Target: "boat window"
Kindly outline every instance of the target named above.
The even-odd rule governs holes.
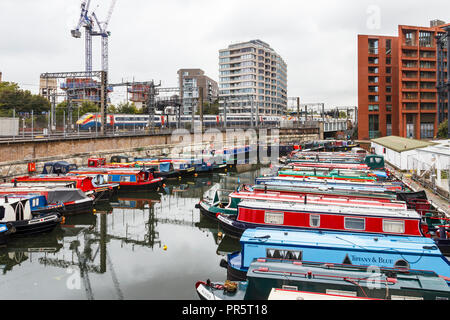
[[[272,249],[274,248],[267,248],[266,251],[266,257],[269,258],[277,259],[292,260],[296,260],[301,261],[302,259],[302,251],[288,250]]]
[[[391,300],[424,300],[424,298],[422,297],[403,296],[393,295],[391,295]]]
[[[351,218],[345,217],[344,220],[344,227],[345,229],[356,230],[365,230],[365,219],[359,218]]]
[[[405,226],[404,221],[387,220],[383,220],[383,232],[392,233],[405,233]]]
[[[127,176],[123,175],[125,176],[120,176],[120,182],[130,182],[130,176]]]
[[[283,212],[267,211],[265,213],[265,223],[267,224],[282,225],[284,222],[284,214]]]
[[[409,269],[410,267],[408,262],[404,260],[401,259],[401,260],[396,261],[394,265],[394,268],[403,269]]]
[[[282,288],[282,290],[297,291],[298,291],[298,287],[296,286],[283,285]]]
[[[320,215],[310,215],[310,226],[313,227],[320,227]]]
[[[357,297],[357,292],[353,291],[333,290],[335,289],[326,289],[326,294],[332,295],[343,296],[353,297]]]

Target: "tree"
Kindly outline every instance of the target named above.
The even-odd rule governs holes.
[[[3,114],[9,114],[11,110],[15,109],[17,113],[31,113],[32,110],[36,114],[37,114],[49,111],[51,106],[49,100],[39,95],[35,95],[27,90],[23,90],[19,88],[18,84],[9,82],[0,82],[0,107]]]
[[[206,115],[218,115],[219,113],[219,103],[220,102],[216,101],[212,103],[204,103],[203,106],[203,114]],[[196,115],[198,115],[200,114],[200,110],[197,110]]]
[[[117,113],[124,114],[141,114],[141,110],[138,110],[135,104],[133,103],[125,102],[121,102],[117,107]]]
[[[446,120],[440,124],[438,129],[437,138],[446,139],[448,136],[448,121]]]

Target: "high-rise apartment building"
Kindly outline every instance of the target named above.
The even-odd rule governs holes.
[[[221,114],[223,113],[225,104],[227,114],[232,113],[238,113],[266,115],[280,115],[285,113],[287,108],[287,65],[281,57],[266,43],[260,40],[250,40],[252,41],[229,45],[228,48],[219,50],[219,93],[221,102],[220,107]]]
[[[437,75],[437,61],[436,36],[446,33],[441,27],[447,26],[441,21],[433,20],[429,27],[423,27],[398,25],[398,36],[358,35],[358,133],[359,139],[370,139],[382,136],[397,135],[403,137],[422,139],[432,138],[436,135],[439,124],[437,117],[437,91],[436,87]]]
[[[197,111],[199,94],[199,88],[203,88],[203,98],[204,102],[213,102],[218,99],[218,85],[216,81],[205,75],[204,71],[200,69],[181,69],[177,71],[179,80],[180,96],[183,102],[182,109],[184,114],[192,114],[192,110],[194,110],[194,115]]]

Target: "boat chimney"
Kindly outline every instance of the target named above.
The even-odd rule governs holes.
[[[13,182],[14,182],[14,187],[17,187],[17,181],[15,178]]]
[[[304,203],[306,206],[307,202],[307,196],[305,193],[304,199]]]
[[[8,198],[5,194],[5,198],[4,196],[5,200],[5,203],[8,203]]]

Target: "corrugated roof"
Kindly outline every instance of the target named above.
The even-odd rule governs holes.
[[[419,148],[422,148],[435,145],[435,143],[426,141],[406,138],[395,136],[387,136],[389,137],[384,137],[370,140],[373,142],[400,153],[412,150]]]

